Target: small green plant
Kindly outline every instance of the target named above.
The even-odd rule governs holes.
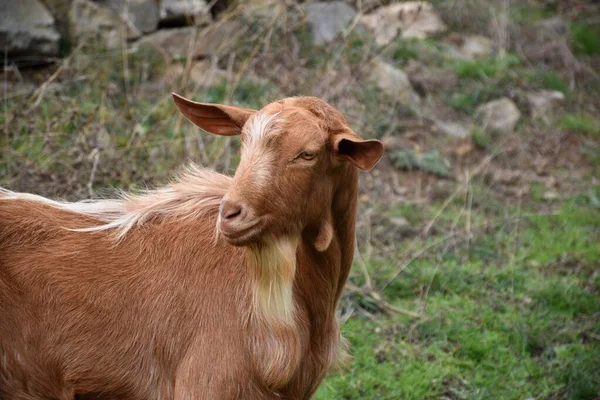
[[[596,55],[600,54],[600,30],[597,26],[581,23],[573,23],[570,27],[571,39],[573,48],[576,53],[590,55]]]
[[[394,163],[397,167],[410,170],[417,169],[436,175],[444,177],[449,175],[450,171],[450,162],[437,151],[420,152],[415,150],[402,150],[391,154],[391,157]]]
[[[269,102],[268,100],[271,96],[273,89],[268,84],[242,79],[234,89],[231,100],[233,104],[250,108],[259,109],[265,104]],[[227,101],[227,96],[230,88],[225,80],[207,89],[198,100],[211,103],[222,103]]]
[[[419,60],[431,65],[440,64],[443,60],[443,53],[439,43],[429,39],[420,40],[414,39],[399,38],[390,46],[389,55],[397,64],[404,65],[411,60]]]
[[[559,91],[565,94],[565,95],[569,93],[569,85],[560,75],[560,74],[555,71],[551,70],[541,72],[541,79],[543,87],[550,90],[554,90]]]
[[[500,97],[504,92],[503,85],[491,85],[479,82],[472,82],[466,85],[460,87],[460,92],[453,93],[447,100],[447,104],[456,109],[470,115],[474,113],[477,107],[484,102],[488,101],[495,97]]]
[[[410,60],[418,58],[419,53],[414,41],[404,39],[400,39],[394,43],[391,53],[392,58],[400,65],[404,65]]]
[[[592,117],[584,114],[565,114],[560,121],[560,127],[566,130],[583,134],[588,134],[596,136],[600,136],[600,122]]]
[[[514,67],[520,64],[520,59],[515,55],[510,54],[503,57],[494,56],[486,59],[478,60],[461,61],[455,65],[455,71],[460,79],[465,79],[485,81],[492,78],[496,78],[500,77],[508,72],[510,68]]]
[[[475,127],[472,132],[472,141],[474,145],[482,149],[489,149],[493,144],[491,136],[487,134],[479,127]]]

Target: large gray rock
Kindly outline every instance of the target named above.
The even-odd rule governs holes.
[[[173,26],[177,25],[178,26],[191,25],[189,24],[197,25],[210,22],[211,20],[210,10],[206,1],[202,0],[160,0],[160,22],[163,24]]]
[[[370,78],[373,83],[382,91],[402,104],[414,110],[418,110],[420,103],[420,98],[414,90],[406,73],[390,64],[378,58],[376,58],[372,63]]]
[[[539,119],[547,123],[554,121],[557,110],[562,106],[565,100],[565,96],[562,92],[558,91],[539,90],[537,91],[527,93],[527,99],[531,116],[535,119]]]
[[[445,70],[439,67],[432,67],[418,61],[411,60],[404,66],[404,70],[408,76],[413,87],[421,96],[426,96],[427,94],[451,90],[457,85],[458,81],[457,77],[453,72]]]
[[[99,0],[98,3],[109,7],[121,15],[130,25],[132,27],[142,33],[149,33],[154,31],[158,28],[159,20],[159,4],[158,0]]]
[[[486,131],[504,134],[513,132],[521,116],[521,113],[513,101],[505,97],[487,103],[481,106],[477,110],[476,115],[484,130]]]
[[[194,59],[205,57],[218,53],[222,54],[226,52],[244,32],[236,21],[226,21],[228,22],[213,25],[201,30],[194,27],[187,27],[181,28],[160,30],[144,37],[137,42],[138,46],[150,45],[161,50],[169,59],[181,59],[190,57]]]
[[[44,5],[35,0],[0,0],[0,48],[3,53],[6,48],[9,56],[29,55],[58,56],[60,36],[55,28],[55,22],[53,17]]]
[[[373,31],[377,44],[382,45],[386,45],[398,35],[404,38],[417,38],[421,39],[447,30],[445,25],[433,7],[429,2],[421,1],[406,1],[408,2],[397,3],[382,7],[373,12],[362,17],[361,21]]]
[[[71,26],[71,32],[75,39],[82,40],[92,39],[100,42],[110,49],[118,48],[124,39],[131,40],[140,36],[139,31],[130,28],[117,12],[108,7],[86,0],[73,0],[69,14],[69,18]]]
[[[305,9],[307,21],[311,32],[314,45],[320,46],[331,42],[335,39],[350,26],[356,16],[356,12],[353,8],[343,1],[334,1],[332,2],[318,2],[307,5]]]

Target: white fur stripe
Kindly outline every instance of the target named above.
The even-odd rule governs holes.
[[[64,202],[52,200],[41,196],[25,193],[19,193],[0,188],[0,201],[7,200],[16,200],[38,202],[61,210],[94,218],[100,221],[98,225],[81,229],[77,231],[98,231],[112,229],[116,229],[116,236],[120,239],[135,226],[140,225],[157,215],[165,215],[169,217],[182,218],[198,217],[211,209],[216,209],[231,183],[231,178],[210,170],[190,165],[179,178],[172,183],[162,188],[144,192],[138,195],[134,195],[122,193],[118,199],[98,200],[86,200],[78,202]]]

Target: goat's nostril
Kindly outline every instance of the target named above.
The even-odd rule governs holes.
[[[221,217],[225,219],[233,219],[239,216],[242,212],[242,207],[238,204],[227,201],[222,204],[221,209]]]

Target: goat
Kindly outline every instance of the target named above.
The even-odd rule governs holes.
[[[241,135],[241,160],[233,178],[192,165],[170,184],[160,189],[110,200],[96,200],[68,203],[2,189],[0,193],[0,398],[4,400],[65,399],[310,399],[344,347],[335,312],[353,260],[359,169],[370,170],[382,156],[383,146],[378,140],[364,140],[354,133],[341,113],[320,99],[309,97],[285,98],[257,111],[240,107],[192,102],[173,93],[175,103],[184,116],[204,130],[217,135]]]

